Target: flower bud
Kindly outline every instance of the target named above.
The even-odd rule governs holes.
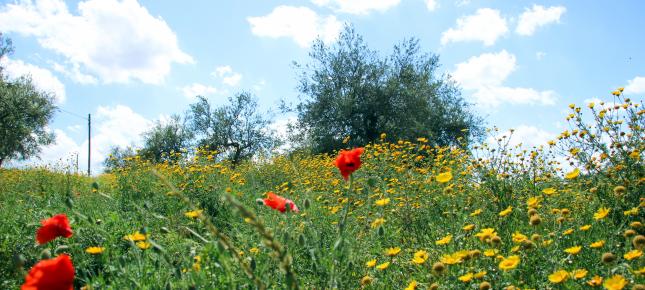
[[[488,282],[485,281],[483,282],[479,285],[479,289],[482,290],[487,290],[491,289],[492,285]]]
[[[603,263],[610,263],[616,260],[616,256],[613,254],[608,252],[603,254],[601,259]]]
[[[40,256],[41,256],[41,260],[51,259],[52,255],[51,256],[51,251],[48,249],[43,249]]]
[[[438,274],[442,274],[445,269],[445,265],[441,262],[437,262],[433,264],[432,268],[433,272],[437,273]]]

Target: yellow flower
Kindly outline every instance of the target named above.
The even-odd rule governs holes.
[[[458,279],[463,282],[469,282],[474,278],[474,274],[472,273],[467,273],[467,274],[460,276]]]
[[[530,208],[539,208],[540,206],[540,199],[537,197],[530,197],[527,201],[527,207]]]
[[[401,249],[400,247],[394,247],[386,249],[385,254],[387,256],[395,256],[400,253]]]
[[[498,250],[496,249],[488,249],[484,251],[483,254],[488,257],[492,257],[496,255],[498,252]]]
[[[384,224],[385,220],[386,219],[380,218],[378,218],[374,220],[371,224],[371,228],[377,228],[383,224]]]
[[[85,252],[89,254],[94,254],[92,255],[99,254],[103,253],[105,248],[104,247],[92,246],[94,247],[90,247],[86,248]]]
[[[436,176],[436,178],[437,182],[441,183],[445,183],[450,181],[453,177],[451,172],[449,171],[447,172],[441,173]]]
[[[550,187],[548,188],[546,188],[542,190],[542,194],[543,193],[548,196],[555,194],[558,191],[554,188]]]
[[[632,260],[638,258],[642,256],[642,251],[636,249],[625,253],[623,257],[627,260]]]
[[[383,198],[385,199],[380,199],[375,202],[376,205],[379,206],[384,206],[390,203],[390,198]]]
[[[377,262],[377,260],[376,259],[372,259],[372,260],[366,262],[365,264],[367,268],[371,268],[375,266]]]
[[[194,211],[189,211],[184,214],[186,217],[191,218],[196,218],[200,216],[203,211],[204,210],[192,210]]]
[[[639,208],[637,207],[635,207],[629,210],[625,211],[624,210],[624,215],[627,216],[637,216],[639,212]]]
[[[470,231],[474,229],[475,225],[473,224],[467,224],[469,225],[465,225],[462,229],[465,231]]]
[[[590,245],[591,248],[600,248],[604,246],[605,242],[604,240],[600,240],[598,241],[597,241],[591,244]]]
[[[414,280],[413,281],[412,280],[404,290],[413,290],[417,289],[418,284],[419,283]]]
[[[573,278],[577,280],[577,279],[581,279],[585,277],[587,274],[589,272],[585,269],[575,269],[577,270],[573,270],[570,274]]]
[[[461,263],[463,258],[461,255],[451,254],[447,255],[444,255],[440,257],[440,261],[445,264],[450,265]]]
[[[376,265],[376,269],[380,270],[384,270],[388,268],[390,264],[390,262],[387,262],[380,264],[377,266]]]
[[[511,256],[506,258],[503,258],[501,262],[500,260],[499,266],[500,270],[507,271],[515,268],[519,265],[520,261],[520,257],[516,255]]]
[[[479,279],[484,277],[487,273],[487,271],[481,271],[479,272],[475,274],[474,273],[474,278]]]
[[[578,254],[581,251],[582,247],[580,246],[573,246],[575,247],[571,247],[564,250],[566,253],[574,255]]]
[[[597,275],[596,274],[593,278],[586,282],[586,284],[593,287],[600,286],[602,284],[603,278]]]
[[[598,209],[599,210],[595,213],[594,213],[593,217],[595,220],[599,220],[603,219],[609,214],[610,210],[609,208],[603,208],[605,207]]]
[[[150,248],[151,244],[147,242],[144,241],[140,241],[136,243],[136,246],[139,247],[139,248],[144,250]]]
[[[482,241],[484,241],[491,238],[497,234],[493,228],[484,228],[478,233],[474,235],[479,238]]]
[[[569,276],[568,272],[564,270],[559,270],[549,275],[548,278],[550,282],[556,284],[566,281]]]
[[[254,248],[250,248],[249,251],[250,253],[255,254],[257,254],[261,251],[256,247],[252,247]]]
[[[573,233],[575,231],[572,229],[568,229],[564,231],[563,234],[564,235],[569,235]]]
[[[472,217],[477,216],[482,213],[482,210],[480,209],[478,209],[474,211],[469,215]]]
[[[574,169],[574,170],[566,174],[565,177],[567,179],[574,179],[579,176],[580,172],[581,171],[577,168]]]
[[[444,245],[448,244],[451,240],[452,239],[452,235],[448,235],[443,238],[435,242],[436,245]]]
[[[134,233],[124,236],[124,240],[133,241],[133,242],[142,241],[146,240],[147,236],[147,235],[142,234],[138,231]]]
[[[514,207],[510,206],[509,207],[499,213],[499,214],[500,217],[504,217],[508,215],[512,212],[513,208]]]
[[[512,239],[514,243],[520,243],[528,239],[528,237],[518,232],[516,232],[512,234]]]
[[[636,270],[633,271],[634,274],[640,275],[644,275],[645,273],[645,267],[641,267],[640,269]]]
[[[624,277],[620,275],[615,275],[610,278],[606,279],[604,283],[603,282],[603,287],[609,290],[620,290],[624,288],[628,283]]]
[[[584,231],[588,231],[591,227],[591,225],[584,225],[580,227],[579,230]]]
[[[429,256],[428,252],[424,250],[420,250],[416,252],[415,253],[412,262],[419,265],[425,263]]]

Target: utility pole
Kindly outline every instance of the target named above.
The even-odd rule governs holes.
[[[88,114],[88,156],[88,167],[87,172],[88,176],[91,176],[91,114]]]

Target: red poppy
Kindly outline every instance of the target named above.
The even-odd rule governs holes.
[[[268,197],[264,199],[259,199],[263,204],[279,211],[283,213],[287,210],[287,205],[289,206],[289,210],[298,213],[299,209],[292,200],[279,196],[272,192],[268,192]]]
[[[67,216],[64,214],[59,214],[46,220],[41,221],[42,226],[37,230],[36,236],[38,244],[43,244],[55,239],[60,236],[67,238],[71,237],[73,233],[68,220]]]
[[[73,289],[73,283],[75,274],[73,265],[69,257],[69,256],[62,254],[53,259],[43,260],[33,266],[26,277],[26,282],[22,285],[21,290],[68,290]]]
[[[360,155],[364,152],[364,148],[360,147],[348,151],[346,150],[341,150],[338,156],[335,161],[335,166],[339,169],[341,174],[346,181],[349,176],[355,171],[360,168],[361,164]]]

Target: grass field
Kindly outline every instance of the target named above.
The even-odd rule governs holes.
[[[233,168],[225,162],[217,162],[217,152],[202,151],[178,164],[150,164],[134,157],[125,168],[93,178],[44,169],[0,169],[0,289],[19,288],[30,268],[40,260],[68,253],[75,267],[74,287],[88,289],[294,289],[559,289],[645,289],[645,226],[645,172],[643,161],[645,119],[642,104],[623,99],[617,91],[613,102],[582,107],[572,106],[568,130],[541,148],[524,149],[509,145],[507,136],[469,149],[430,147],[426,139],[365,144],[361,167],[346,182],[332,163],[337,156],[291,155],[245,163]],[[41,221],[62,212],[68,215],[74,235],[37,246],[35,236]],[[293,200],[301,211],[281,213],[256,201],[270,191]],[[489,135],[500,136],[493,128]]]

